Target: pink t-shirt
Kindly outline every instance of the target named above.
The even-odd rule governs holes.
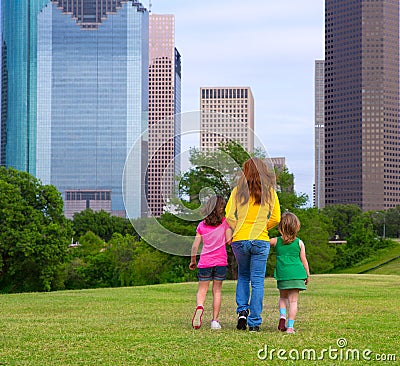
[[[197,267],[200,268],[207,268],[217,266],[227,266],[227,257],[225,231],[229,229],[229,225],[223,217],[222,223],[218,226],[209,226],[204,223],[204,221],[200,222],[198,226],[196,231],[202,236],[203,245],[199,261]]]

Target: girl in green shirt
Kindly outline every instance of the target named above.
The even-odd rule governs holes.
[[[278,329],[290,333],[295,333],[294,328],[294,324],[297,311],[297,306],[299,291],[305,290],[310,278],[309,266],[307,261],[304,243],[296,236],[300,228],[300,222],[296,215],[289,212],[282,214],[278,229],[281,235],[279,238],[270,238],[270,244],[276,247],[276,266],[274,276],[277,281],[277,286],[280,292],[279,306],[280,310],[280,319]],[[288,322],[286,328],[286,309],[289,304]]]

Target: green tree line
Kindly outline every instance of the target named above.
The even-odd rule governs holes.
[[[60,194],[53,185],[44,185],[30,174],[10,168],[0,167],[0,292],[45,291],[105,287],[113,287],[189,281],[196,281],[196,273],[188,269],[189,257],[167,254],[152,247],[137,233],[129,220],[112,216],[104,211],[94,212],[89,209],[75,214],[73,220],[67,220],[63,214],[63,202]],[[326,273],[356,265],[378,249],[394,245],[387,237],[400,237],[400,206],[386,211],[364,212],[356,205],[336,205],[328,206],[322,210],[306,207],[308,197],[294,192],[294,175],[284,168],[276,171],[277,189],[282,211],[292,211],[300,218],[301,226],[299,237],[305,242],[311,273]],[[205,188],[228,197],[237,177],[238,168],[251,156],[235,143],[224,143],[216,153],[202,153],[194,149],[190,155],[195,167],[179,178],[179,188],[182,199],[188,207],[195,208],[201,204],[199,192]],[[158,219],[159,223],[169,230],[182,235],[194,235],[198,222],[188,221],[166,212]],[[228,278],[236,279],[236,262],[228,246],[229,260]],[[267,275],[272,276],[275,263],[275,253],[272,247],[267,265]],[[331,238],[346,240],[347,244],[329,244]],[[271,232],[271,236],[280,235],[275,227]]]

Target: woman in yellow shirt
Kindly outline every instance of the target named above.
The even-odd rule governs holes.
[[[251,158],[244,163],[242,175],[239,179],[238,184],[232,191],[226,207],[226,218],[233,231],[232,247],[238,266],[238,278],[236,290],[236,297],[238,320],[237,329],[245,330],[249,325],[249,331],[259,331],[262,320],[261,314],[263,306],[265,272],[270,247],[268,230],[276,226],[280,220],[280,205],[275,189],[275,174],[269,170],[265,162],[258,158]]]

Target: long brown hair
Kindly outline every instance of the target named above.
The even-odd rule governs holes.
[[[279,224],[278,229],[281,234],[282,239],[284,244],[287,244],[293,242],[296,238],[297,233],[300,229],[300,221],[296,215],[290,212],[286,212],[282,214],[280,223]]]
[[[253,157],[244,162],[242,174],[238,181],[237,192],[238,202],[243,205],[247,203],[251,195],[257,204],[268,204],[272,207],[273,203],[272,188],[274,188],[276,182],[274,173],[270,171],[266,163],[260,158]]]
[[[226,202],[224,198],[219,195],[211,196],[207,202],[202,209],[201,213],[206,216],[204,219],[205,224],[209,226],[217,226],[221,224],[224,217],[224,213]]]

